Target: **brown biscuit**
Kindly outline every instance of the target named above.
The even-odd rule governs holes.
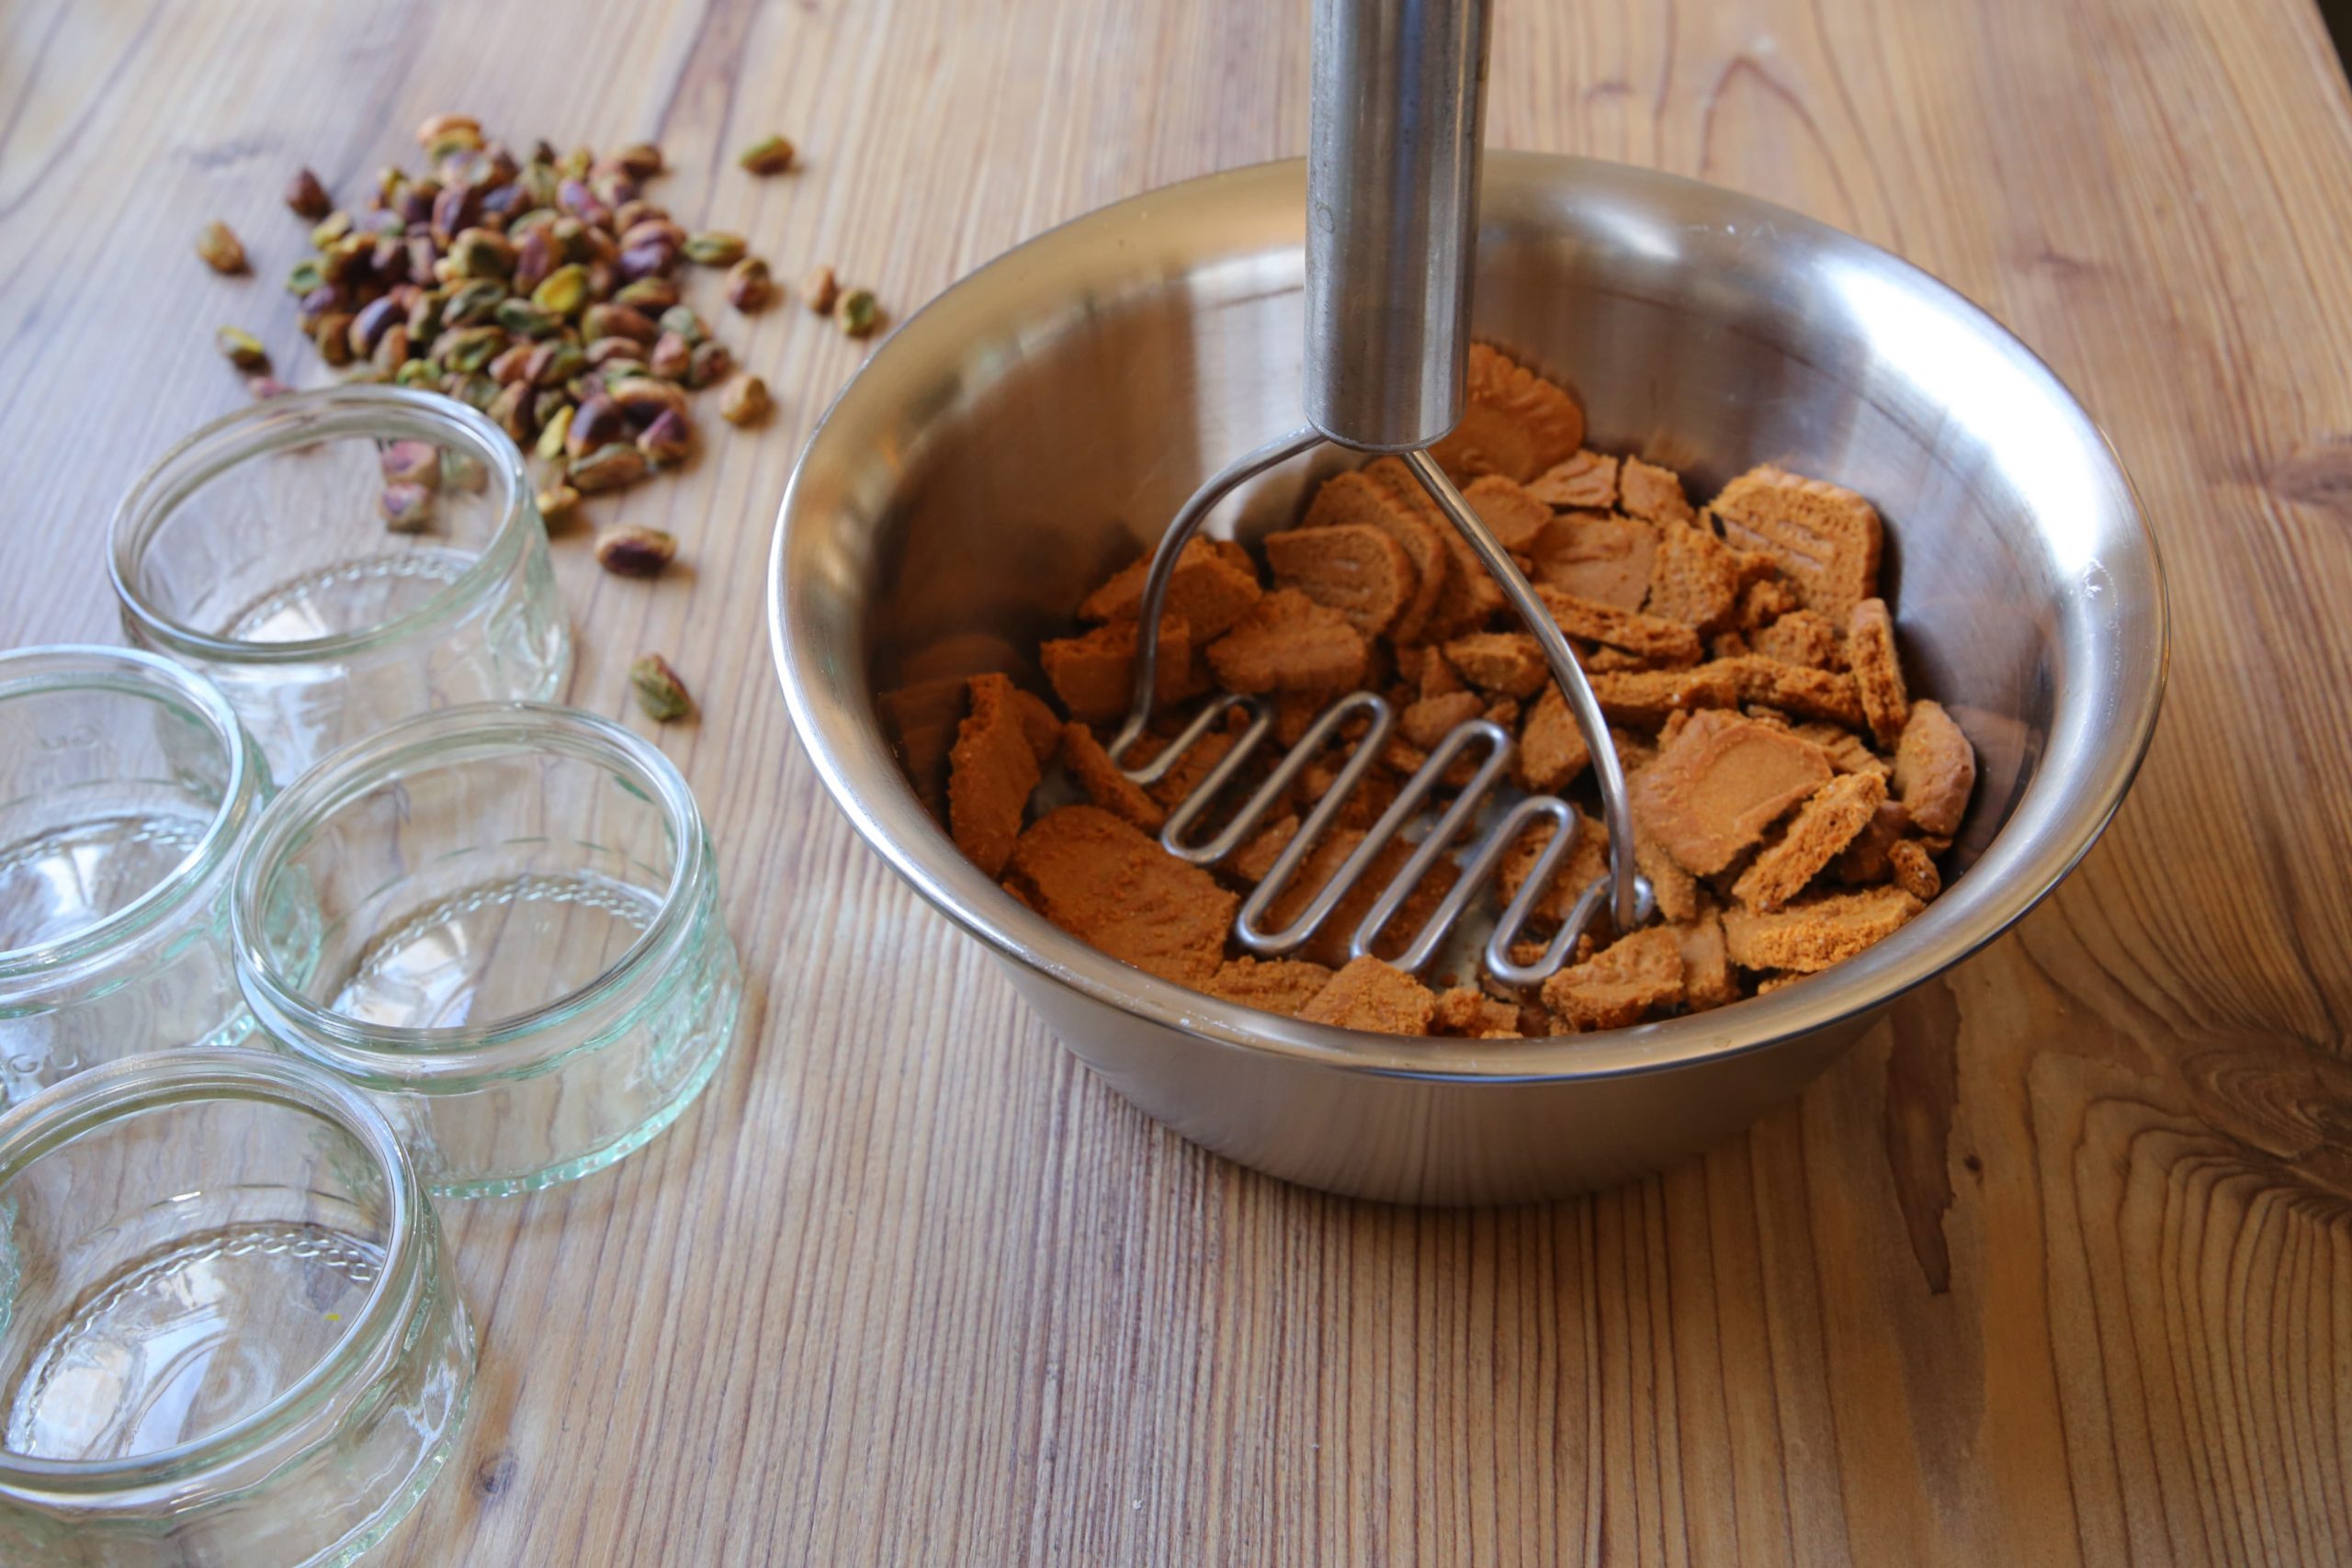
[[[1699,635],[1685,624],[1588,599],[1545,584],[1535,592],[1564,632],[1575,637],[1608,644],[1653,660],[1667,663],[1692,663],[1702,656]]]
[[[1520,1039],[1521,1009],[1511,1003],[1489,998],[1475,987],[1458,987],[1438,995],[1430,1031],[1434,1035],[1472,1039]]]
[[[1338,611],[1364,637],[1385,634],[1413,599],[1419,583],[1406,550],[1387,533],[1371,525],[1350,525],[1269,534],[1263,543],[1277,588],[1296,589],[1317,603]]]
[[[1752,633],[1800,607],[1795,593],[1776,576],[1751,583],[1741,592],[1738,607],[1738,625]]]
[[[1238,740],[1238,731],[1212,731],[1197,739],[1160,778],[1147,787],[1153,800],[1171,812],[1199,786]],[[1247,787],[1238,779],[1230,787],[1235,792],[1227,798],[1239,799],[1247,797]]]
[[[1555,793],[1566,787],[1589,765],[1590,754],[1568,705],[1555,685],[1546,683],[1539,693],[1525,719],[1515,761],[1516,774],[1522,787],[1535,793]]]
[[[1397,719],[1397,732],[1408,744],[1423,752],[1433,750],[1449,733],[1464,722],[1483,716],[1487,700],[1476,693],[1464,692],[1416,701],[1403,709]]]
[[[1275,862],[1301,828],[1301,818],[1294,813],[1283,817],[1260,830],[1223,863],[1224,869],[1252,884],[1263,881]]]
[[[1844,626],[1858,603],[1875,594],[1883,536],[1881,520],[1870,503],[1853,491],[1767,465],[1751,470],[1729,483],[1713,505],[1729,545],[1770,555],[1805,605]]]
[[[1895,646],[1892,619],[1883,600],[1867,597],[1854,607],[1848,623],[1847,648],[1862,707],[1871,731],[1881,747],[1894,748],[1899,741],[1909,716],[1907,693]]]
[[[1910,828],[1909,813],[1898,800],[1882,800],[1870,820],[1832,864],[1832,874],[1847,885],[1864,885],[1886,881],[1892,874],[1891,849]]]
[[[1625,936],[1585,962],[1564,969],[1546,979],[1542,988],[1543,999],[1565,1032],[1588,1032],[1625,1027],[1642,1021],[1651,1010],[1679,1003],[1683,992],[1683,962],[1677,934],[1668,928],[1653,926]]]
[[[1683,921],[1697,915],[1702,897],[1696,879],[1680,866],[1637,820],[1634,831],[1635,863],[1639,874],[1651,884],[1654,899],[1660,915],[1668,921]]]
[[[1188,541],[1179,555],[1163,605],[1163,613],[1182,615],[1189,625],[1195,646],[1204,645],[1234,625],[1261,595],[1261,586],[1245,551],[1228,542],[1195,537]],[[1080,618],[1090,622],[1107,623],[1136,620],[1151,559],[1148,555],[1110,578],[1080,604]],[[1239,553],[1238,563],[1228,551]]]
[[[1846,668],[1847,657],[1835,626],[1817,612],[1799,608],[1783,615],[1748,634],[1749,648],[1754,653],[1789,664],[1835,671]]]
[[[1536,928],[1557,928],[1589,885],[1609,871],[1606,834],[1600,825],[1571,805],[1578,827],[1574,842],[1530,911],[1530,922]],[[1521,834],[1504,852],[1497,870],[1498,898],[1506,908],[1535,869],[1536,860],[1554,834],[1549,822],[1538,822]]]
[[[1025,690],[1016,687],[1012,694],[1011,702],[1040,769],[1050,766],[1060,749],[1062,739],[1062,721],[1043,699]]]
[[[1124,718],[1133,697],[1137,635],[1136,621],[1105,624],[1080,637],[1049,640],[1040,648],[1039,659],[1056,693],[1072,716],[1092,723]],[[1172,613],[1162,617],[1155,681],[1156,702],[1161,705],[1181,700],[1194,692],[1189,623]]]
[[[1550,678],[1548,666],[1533,636],[1521,632],[1479,632],[1461,637],[1444,644],[1444,657],[1473,685],[1490,694],[1522,698],[1537,694]]]
[[[1917,840],[1898,840],[1887,850],[1887,858],[1894,884],[1924,903],[1932,901],[1941,891],[1940,873],[1926,846]]]
[[[1742,701],[1762,704],[1792,714],[1858,727],[1865,722],[1860,694],[1851,674],[1788,663],[1760,655],[1751,655],[1716,660],[1713,667],[1736,682]]]
[[[1383,486],[1399,504],[1419,514],[1437,532],[1446,547],[1448,561],[1443,582],[1423,634],[1434,640],[1481,625],[1505,604],[1503,593],[1470,545],[1432,500],[1411,469],[1398,457],[1391,456],[1374,459],[1362,472]]]
[[[1674,931],[1683,962],[1683,1004],[1691,1012],[1705,1010],[1739,999],[1736,979],[1732,973],[1720,916],[1709,908],[1668,928]]]
[[[1733,706],[1740,698],[1740,686],[1735,676],[1721,660],[1687,669],[1591,672],[1589,681],[1608,718],[1642,728],[1657,728],[1676,713]]]
[[[919,797],[936,818],[947,812],[946,788],[949,754],[971,698],[966,677],[933,677],[875,694],[876,709]],[[1057,735],[1060,720],[1053,721]]]
[[[1527,484],[1527,493],[1548,506],[1563,509],[1586,509],[1606,512],[1617,505],[1619,459],[1582,449],[1551,467]]]
[[[1427,1035],[1436,1009],[1436,997],[1416,979],[1369,955],[1348,963],[1297,1015],[1306,1021],[1369,1032],[1400,1035]]]
[[[1341,613],[1317,604],[1297,590],[1284,588],[1267,592],[1232,629],[1208,648],[1208,660],[1220,684],[1236,694],[1255,694],[1272,691],[1341,693],[1364,684],[1370,670],[1370,647]]]
[[[1309,529],[1359,525],[1379,527],[1403,548],[1415,574],[1414,592],[1389,628],[1389,635],[1401,644],[1419,639],[1449,574],[1451,558],[1445,541],[1443,525],[1400,502],[1380,479],[1363,471],[1338,475],[1326,481],[1317,491],[1299,528]]]
[[[1520,366],[1488,346],[1473,343],[1467,350],[1465,411],[1454,430],[1430,448],[1430,456],[1457,481],[1480,475],[1499,474],[1523,483],[1575,454],[1583,440],[1585,423],[1582,409],[1565,390]]]
[[[1735,616],[1742,586],[1739,564],[1734,552],[1714,536],[1699,528],[1676,525],[1660,528],[1646,607],[1649,614],[1681,622],[1703,632],[1724,628]]]
[[[1506,549],[1526,554],[1540,531],[1553,519],[1550,508],[1512,479],[1498,474],[1483,476],[1463,488],[1462,494]]]
[[[1818,749],[1780,728],[1713,709],[1694,716],[1629,786],[1636,821],[1685,869],[1701,877],[1721,871],[1785,813],[1833,776],[1828,763]]]
[[[1911,704],[1908,719],[1901,735],[1893,769],[1893,787],[1921,833],[1948,838],[1958,831],[1975,782],[1975,761],[1972,744],[1939,703],[1923,698]]]
[[[1815,792],[1792,819],[1782,838],[1761,852],[1733,886],[1733,897],[1752,908],[1770,912],[1789,903],[1864,829],[1885,797],[1885,784],[1873,773],[1839,773]]]
[[[1836,769],[1841,773],[1871,772],[1884,777],[1890,773],[1889,764],[1871,750],[1866,741],[1849,730],[1832,723],[1815,721],[1792,726],[1793,732],[1821,747]]]
[[[1680,477],[1673,471],[1630,456],[1623,460],[1619,476],[1622,510],[1657,524],[1690,525],[1696,522],[1696,514],[1686,495]]]
[[[1419,696],[1427,698],[1448,694],[1468,689],[1460,673],[1436,647],[1422,649],[1419,672]]]
[[[1209,994],[1267,1012],[1286,1015],[1295,1014],[1324,988],[1332,978],[1332,971],[1324,965],[1295,960],[1261,960],[1247,956],[1227,961],[1199,987]]]
[[[1157,833],[1165,823],[1167,813],[1149,793],[1121,772],[1088,726],[1073,721],[1065,728],[1062,748],[1066,767],[1093,802],[1148,833]]]
[[[1727,949],[1733,961],[1746,968],[1815,973],[1858,954],[1900,928],[1924,908],[1915,896],[1890,884],[1849,893],[1818,895],[1771,913],[1733,908],[1723,918]]]
[[[1531,554],[1536,581],[1582,597],[1630,611],[1640,610],[1650,591],[1659,537],[1657,527],[1638,519],[1587,513],[1574,513],[1554,518],[1536,536]]]
[[[951,838],[968,858],[992,878],[1001,874],[1020,832],[1027,801],[1042,775],[1014,702],[1017,688],[1003,674],[981,674],[969,679],[971,711],[960,725],[950,756],[948,793]]]
[[[1070,805],[1048,814],[1025,830],[1014,845],[1007,868],[1033,907],[1058,927],[1113,957],[1172,981],[1198,987],[1217,970],[1238,899],[1204,871],[1172,857],[1134,827],[1098,807]]]

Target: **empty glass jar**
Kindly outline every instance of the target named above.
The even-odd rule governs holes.
[[[269,807],[241,865],[232,904],[240,982],[266,1033],[371,1094],[410,1142],[434,1191],[458,1197],[520,1191],[587,1174],[635,1149],[677,1116],[714,1073],[735,1031],[741,987],[736,953],[718,912],[717,877],[702,818],[677,769],[644,740],[596,716],[539,704],[456,708],[410,720],[340,752],[288,786]]]
[[[162,1045],[235,1044],[251,1028],[232,961],[227,903],[235,853],[250,835],[269,792],[269,773],[220,694],[189,672],[151,654],[71,645],[0,654],[0,1099],[13,1103],[96,1063]]]
[[[0,1562],[126,1568],[200,1563],[345,1563],[382,1538],[432,1481],[461,1425],[474,1372],[474,1340],[429,1203],[391,1128],[364,1097],[301,1061],[243,1050],[169,1052],[122,1060],[84,1074],[0,1116]]]
[[[557,696],[569,672],[571,647],[532,493],[514,444],[477,411],[438,394],[357,385],[271,399],[204,427],[174,449],[131,488],[111,523],[110,570],[129,638],[203,673],[220,687],[282,780],[339,746],[421,711],[483,700]]]

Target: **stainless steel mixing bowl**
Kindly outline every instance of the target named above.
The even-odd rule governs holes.
[[[1640,453],[1684,470],[1698,495],[1767,458],[1858,489],[1879,503],[1891,529],[1886,582],[1916,689],[1946,703],[1979,750],[1980,785],[1948,867],[1962,873],[1927,912],[1877,948],[1804,984],[1716,1011],[1595,1036],[1516,1043],[1404,1040],[1315,1026],[1215,1000],[1105,958],[1025,909],[956,852],[932,810],[966,672],[1001,668],[1043,692],[1031,654],[1104,574],[1141,554],[1203,477],[1301,419],[1304,168],[1295,162],[1244,168],[1145,195],[1080,219],[989,264],[903,324],[840,397],[804,453],[785,497],[770,570],[771,638],[793,717],[820,773],[858,829],[931,902],[990,947],[1069,1047],[1137,1106],[1209,1148],[1284,1178],[1350,1194],[1433,1203],[1554,1197],[1628,1178],[1719,1140],[1813,1078],[1904,991],[1962,959],[2026,912],[2077,862],[2118,807],[2152,733],[2164,676],[2166,615],[2158,559],[2127,480],[2101,434],[2048,368],[1993,321],[1932,278],[1869,244],[1763,202],[1658,174],[1559,156],[1496,153],[1487,160],[1476,277],[1476,332],[1573,387],[1588,408],[1595,447]],[[1311,482],[1344,462],[1332,451],[1266,475],[1211,525],[1248,540],[1289,522]]]

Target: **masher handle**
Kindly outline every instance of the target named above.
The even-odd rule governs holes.
[[[1366,451],[1398,452],[1428,446],[1451,432],[1462,414],[1480,174],[1488,31],[1487,0],[1316,0],[1313,23],[1306,296],[1307,317],[1306,410],[1309,422],[1332,442]]]

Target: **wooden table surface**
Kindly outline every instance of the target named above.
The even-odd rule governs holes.
[[[793,741],[765,649],[762,581],[775,504],[798,442],[865,351],[796,306],[728,327],[782,403],[764,434],[713,440],[693,471],[601,511],[679,531],[690,567],[654,585],[603,578],[578,536],[558,540],[559,576],[583,646],[571,700],[639,725],[620,670],[641,649],[664,649],[701,695],[701,722],[658,731],[710,814],[752,991],[742,1043],[696,1109],[616,1171],[538,1197],[446,1212],[482,1343],[476,1420],[440,1483],[383,1555],[399,1563],[1206,1562],[2341,1562],[2352,1558],[2352,105],[2309,0],[1498,0],[1489,141],[1655,164],[1781,201],[1895,249],[1980,300],[2050,359],[2110,432],[2143,492],[2169,568],[2176,628],[2169,701],[2151,758],[2114,829],[2057,897],[1992,950],[1912,998],[1810,1092],[1706,1158],[1589,1201],[1496,1213],[1408,1213],[1298,1191],[1203,1155],[1134,1112],[1064,1055],[987,961],[854,840]],[[276,280],[301,240],[277,193],[301,163],[355,193],[428,112],[469,109],[516,141],[662,141],[678,169],[662,194],[682,216],[744,230],[786,278],[824,259],[899,312],[1054,221],[1169,180],[1304,149],[1306,6],[1100,0],[729,0],[567,6],[352,0],[10,0],[0,26],[0,643],[115,638],[100,545],[112,501],[165,445],[242,399],[209,332],[242,321],[314,382]],[[231,283],[195,263],[190,236],[216,215],[247,236],[264,277]],[[771,128],[805,148],[802,173],[757,183],[730,154]]]

